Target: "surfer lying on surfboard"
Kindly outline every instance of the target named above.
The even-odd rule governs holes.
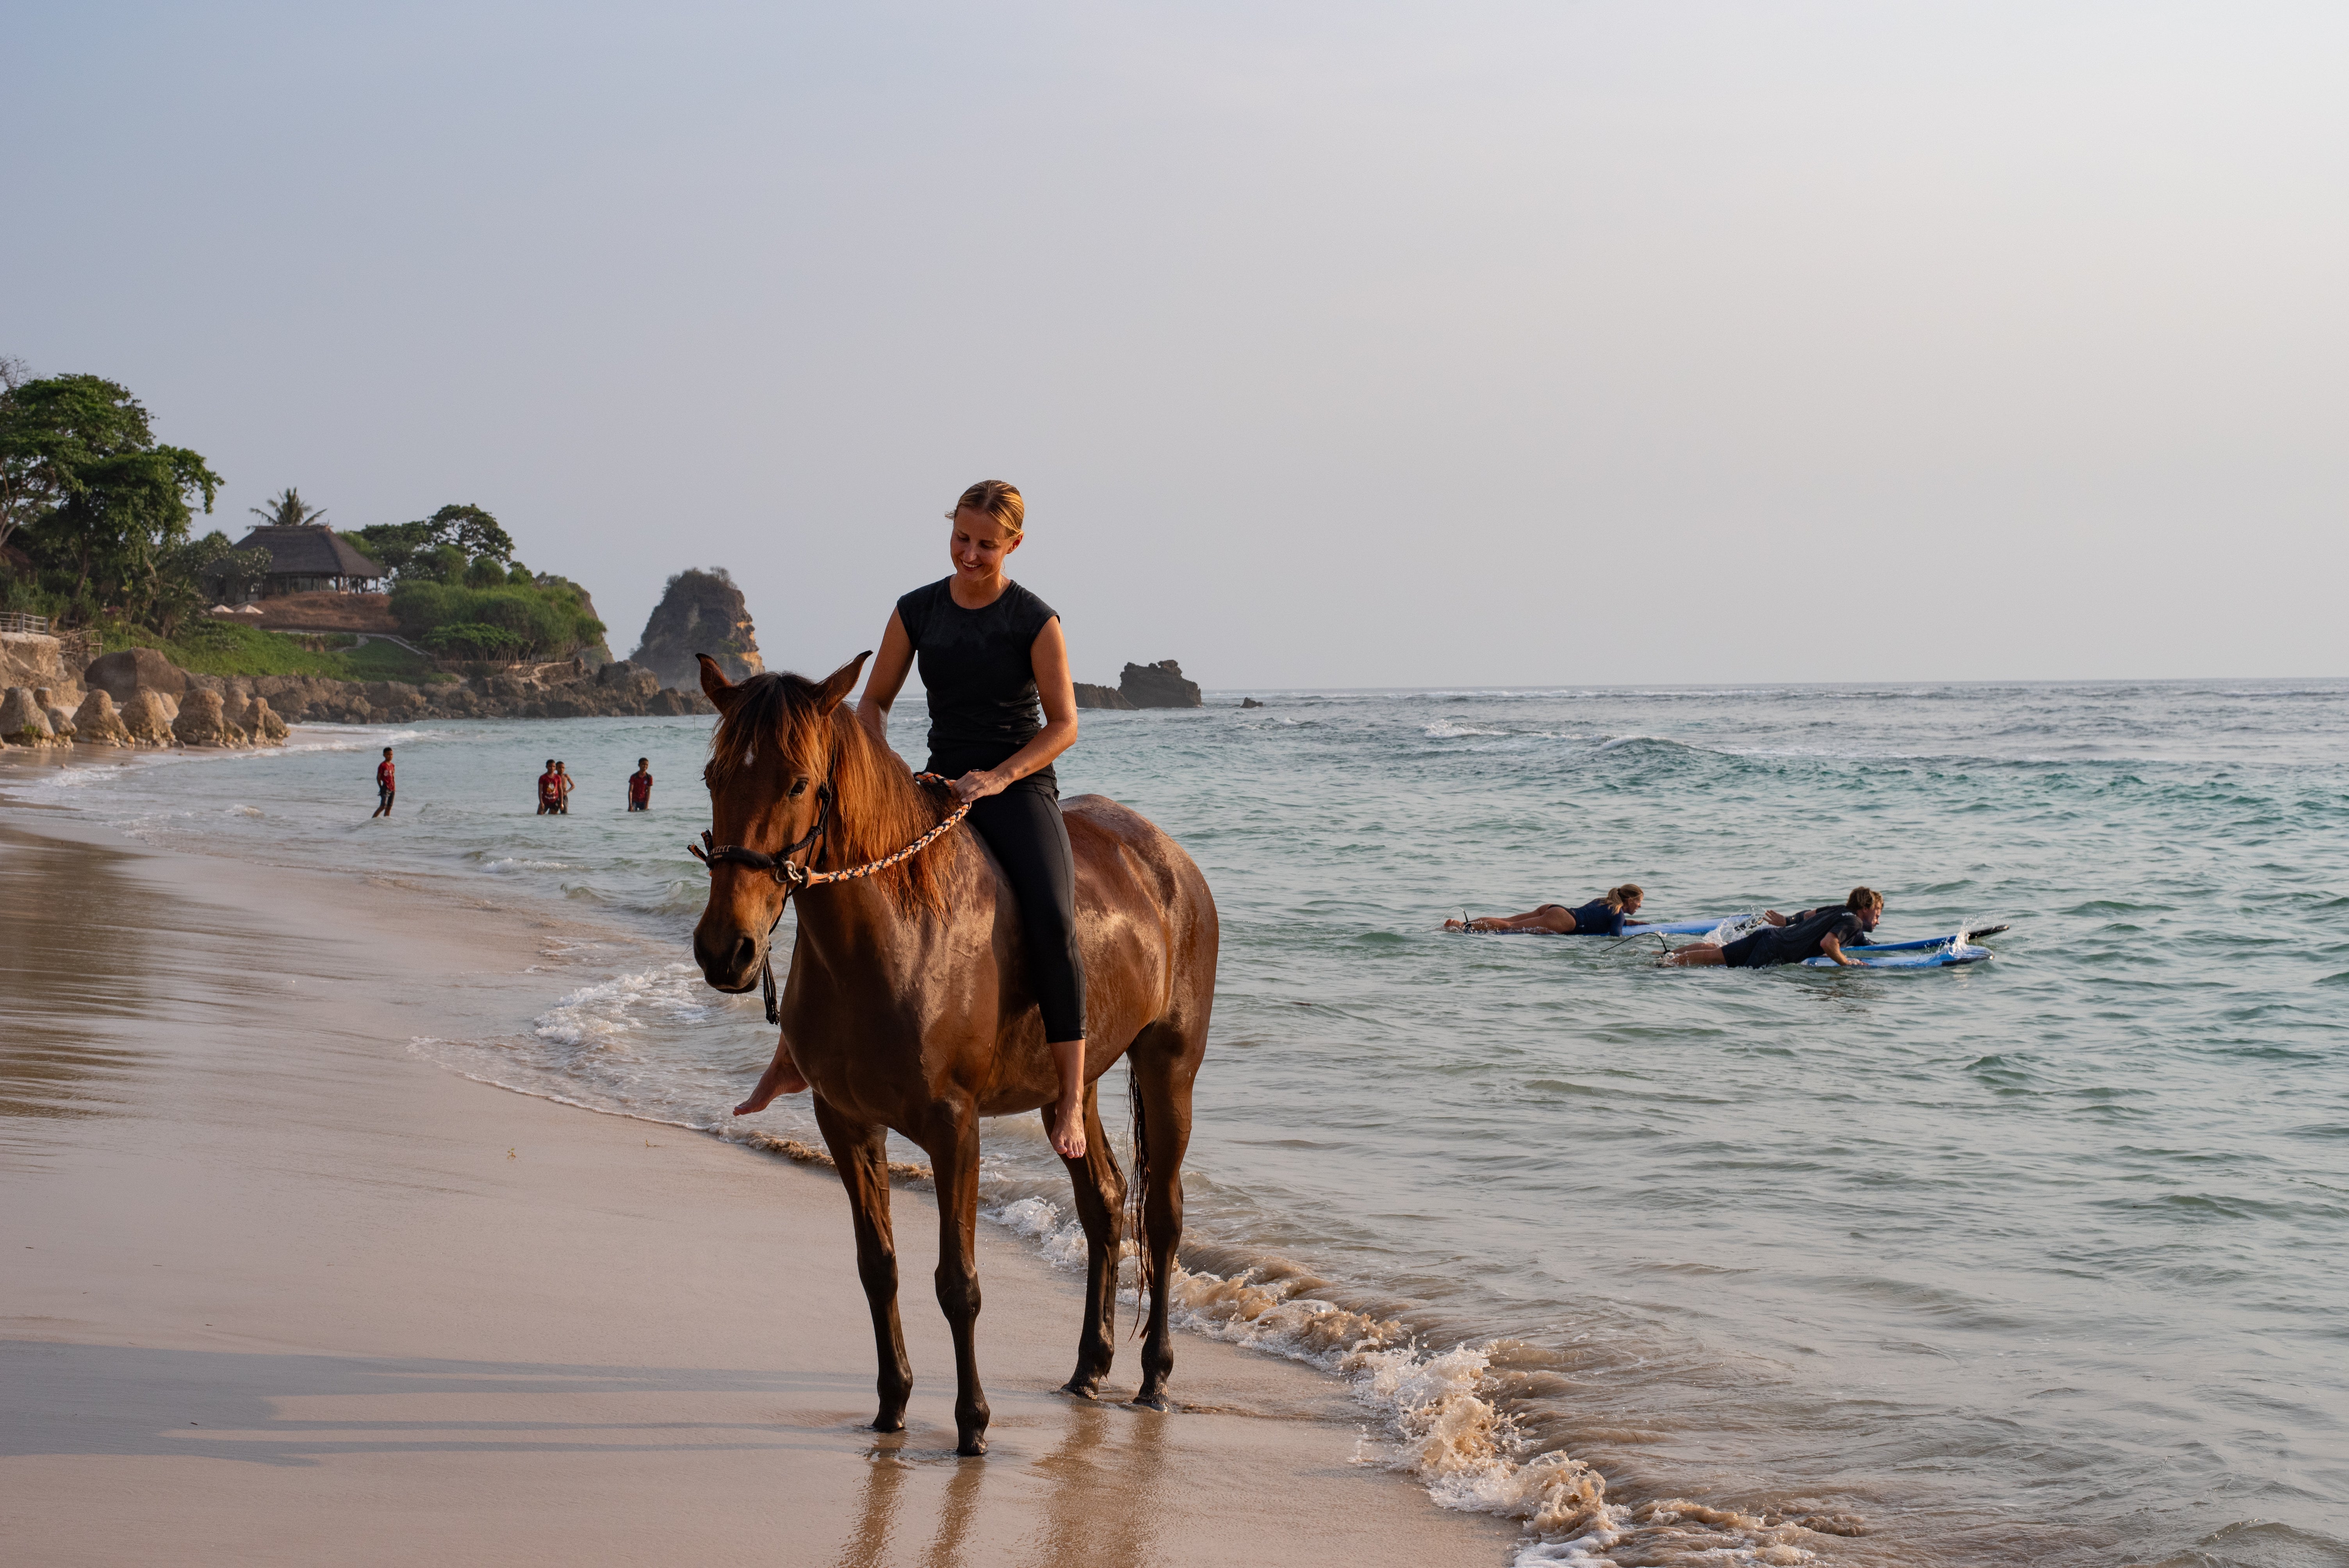
[[[1865,886],[1853,889],[1845,904],[1800,912],[1790,917],[1765,911],[1768,926],[1721,946],[1701,942],[1674,951],[1658,961],[1669,965],[1754,967],[1801,963],[1815,956],[1826,956],[1840,966],[1858,966],[1859,961],[1844,954],[1843,947],[1855,944],[1878,923],[1884,906],[1883,895]]]
[[[1578,934],[1612,936],[1619,934],[1626,921],[1640,910],[1644,893],[1637,884],[1627,882],[1612,889],[1599,898],[1572,910],[1549,903],[1524,914],[1445,921],[1444,930],[1494,933],[1509,932],[1541,932],[1561,934]]]

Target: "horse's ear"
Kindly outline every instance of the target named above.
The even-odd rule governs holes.
[[[700,668],[700,685],[705,695],[722,713],[740,693],[736,686],[726,677],[719,665],[707,654],[696,654]]]
[[[823,684],[819,690],[818,712],[827,716],[836,709],[853,689],[864,664],[872,655],[872,650],[866,650],[833,672]]]

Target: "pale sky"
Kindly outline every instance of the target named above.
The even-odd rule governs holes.
[[[969,480],[1009,478],[1028,492],[1031,531],[1013,573],[1061,609],[1080,679],[1171,655],[1209,687],[2348,675],[2349,8],[2336,4],[1557,3],[1535,5],[133,5],[0,7],[9,242],[0,248],[0,353],[121,381],[227,479],[218,525],[289,483],[350,528],[478,501],[507,523],[529,564],[585,583],[625,655],[669,573],[722,563],[747,590],[770,665],[820,671],[875,643],[895,596],[945,573],[945,509]]]

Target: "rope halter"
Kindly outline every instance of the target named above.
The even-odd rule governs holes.
[[[807,862],[791,861],[790,856],[820,844],[827,834],[834,794],[829,779],[818,788],[820,808],[816,823],[799,839],[773,854],[740,846],[715,844],[713,832],[704,830],[698,843],[688,842],[688,850],[713,873],[719,864],[732,863],[768,872],[784,890],[785,904],[796,892],[829,883],[866,878],[910,860],[957,825],[968,815],[974,802],[965,801],[913,841],[890,854],[854,867],[829,871],[813,871]],[[770,953],[762,964],[762,988],[768,1023],[780,1024],[780,1012]],[[915,774],[914,782],[949,785],[950,781],[936,773]],[[775,922],[779,925],[782,912],[779,907]]]

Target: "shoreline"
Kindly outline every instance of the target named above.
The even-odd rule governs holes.
[[[527,909],[452,909],[375,880],[153,849],[36,806],[0,800],[0,854],[16,917],[4,1164],[24,1195],[0,1230],[16,1268],[0,1299],[10,1373],[0,1534],[38,1560],[408,1561],[423,1552],[529,1561],[746,1557],[750,1539],[843,1562],[939,1561],[1223,1561],[1241,1540],[1301,1563],[1506,1561],[1520,1532],[1509,1521],[1438,1508],[1415,1480],[1353,1461],[1367,1412],[1321,1371],[1184,1335],[1172,1417],[1061,1397],[1081,1288],[998,1226],[982,1231],[981,1371],[997,1414],[987,1460],[952,1460],[951,1355],[926,1284],[936,1213],[921,1190],[898,1187],[901,1305],[918,1382],[903,1438],[861,1431],[874,1368],[844,1208],[833,1176],[729,1140],[492,1087],[419,1057],[408,1041],[524,1027],[548,997],[528,967],[564,923]],[[1112,1385],[1130,1394],[1134,1350],[1123,1341]]]

